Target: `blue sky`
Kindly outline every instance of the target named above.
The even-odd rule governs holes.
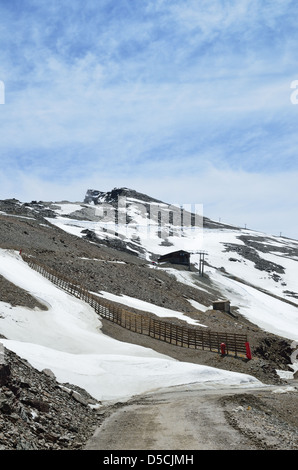
[[[270,233],[298,238],[297,196],[298,166],[298,106],[291,101],[291,83],[298,78],[298,2],[287,0],[89,0],[84,2],[76,0],[0,0],[0,80],[5,84],[5,104],[0,104],[0,199],[15,197],[23,201],[38,200],[82,200],[87,188],[109,190],[117,186],[131,187],[173,204],[203,204],[204,216]]]

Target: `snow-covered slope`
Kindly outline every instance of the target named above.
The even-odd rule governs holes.
[[[181,207],[166,204],[126,188],[119,188],[107,193],[89,190],[83,203],[70,203],[62,202],[48,207],[56,214],[46,220],[70,233],[112,245],[117,242],[118,249],[124,248],[149,261],[157,260],[159,256],[179,250],[191,252],[191,263],[195,270],[200,268],[200,251],[205,253],[205,263],[204,272],[218,292],[220,297],[229,299],[241,314],[265,330],[292,340],[298,340],[298,241],[217,223],[203,217],[202,208],[195,207],[197,213],[190,218],[190,207],[183,207],[183,227],[181,223]],[[166,270],[177,277],[179,281],[200,287],[198,277],[193,284],[193,274],[186,270],[182,271],[161,263],[154,265],[154,269]],[[201,289],[206,289],[206,285],[202,284]]]
[[[13,211],[4,210],[5,217],[31,217],[43,225],[45,220],[65,231],[87,240],[91,243],[98,243],[124,250],[143,259],[151,270],[166,270],[181,282],[192,286],[202,292],[216,292],[220,298],[227,298],[239,312],[264,330],[294,341],[298,341],[298,242],[217,223],[203,217],[200,212],[191,217],[184,209],[181,225],[181,209],[124,188],[107,192],[90,192],[84,202],[28,203],[24,212],[24,206],[13,201]],[[114,400],[125,399],[133,395],[166,386],[194,383],[202,383],[209,386],[258,385],[258,381],[251,376],[178,361],[146,348],[117,341],[102,334],[100,320],[89,306],[61,291],[27,266],[16,251],[2,250],[0,252],[0,274],[16,285],[25,289],[47,306],[47,310],[32,310],[0,302],[0,333],[9,339],[0,339],[5,345],[27,360],[38,369],[51,368],[60,382],[70,382],[86,389],[91,395],[100,400]],[[111,292],[101,292],[97,294],[129,306],[152,312],[159,316],[165,315],[180,318],[180,312],[162,308],[139,299],[136,290],[136,297],[121,296]],[[156,263],[158,256],[183,249],[191,254],[191,270],[164,263]],[[204,279],[199,276],[200,255],[203,251],[205,255]],[[205,311],[209,306],[194,302],[194,309]],[[184,319],[190,323],[198,323],[184,314]],[[15,211],[19,205],[20,215]]]
[[[9,339],[0,339],[5,346],[27,360],[38,370],[49,368],[54,372],[58,381],[62,383],[72,383],[86,390],[97,399],[103,401],[125,400],[136,394],[169,386],[194,383],[208,384],[210,386],[228,386],[235,385],[256,386],[261,383],[251,376],[178,361],[147,348],[118,341],[102,334],[100,319],[89,305],[65,293],[32,269],[25,263],[17,252],[0,249],[0,274],[13,283],[29,292],[47,307],[47,310],[31,309],[20,307],[13,307],[9,304],[0,301],[0,333]]]

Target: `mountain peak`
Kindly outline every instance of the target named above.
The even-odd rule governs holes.
[[[84,203],[94,203],[95,205],[106,202],[110,203],[118,201],[118,197],[122,197],[133,198],[145,202],[155,202],[162,203],[162,201],[153,198],[145,194],[129,188],[125,187],[118,188],[116,187],[110,191],[106,192],[101,191],[92,189],[88,189],[85,196]]]

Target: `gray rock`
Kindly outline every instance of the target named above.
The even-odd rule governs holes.
[[[42,372],[49,377],[55,379],[56,381],[56,377],[55,375],[51,369],[45,368],[47,369],[43,369]]]
[[[88,400],[85,399],[82,395],[75,391],[71,391],[70,395],[78,402],[86,406],[88,405]]]

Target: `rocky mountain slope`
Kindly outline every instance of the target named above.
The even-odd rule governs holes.
[[[297,314],[298,296],[296,279],[298,255],[298,241],[271,236],[214,222],[199,214],[197,218],[186,211],[126,188],[117,188],[107,193],[88,189],[83,203],[34,201],[23,203],[14,199],[0,201],[0,248],[20,251],[31,256],[41,264],[77,281],[91,291],[109,294],[121,305],[126,305],[127,299],[136,299],[154,305],[178,311],[216,331],[248,333],[254,361],[249,361],[203,351],[182,349],[123,329],[103,320],[103,332],[120,340],[146,346],[177,359],[254,375],[264,383],[282,383],[276,369],[291,373],[292,342],[297,337],[293,322],[293,336],[289,336],[278,323],[274,328],[266,318],[267,312]],[[9,352],[10,374],[1,384],[0,396],[1,422],[5,430],[0,437],[0,444],[5,448],[79,448],[101,418],[93,413],[81,390],[74,399],[69,383],[62,387],[52,378],[32,370],[16,356]],[[0,276],[1,301],[34,308],[37,300]],[[158,262],[159,256],[180,249],[187,250],[191,255],[190,266],[182,266]],[[228,298],[231,303],[231,312],[213,311],[212,303],[220,298]],[[82,414],[86,414],[86,426],[81,432],[69,417],[76,414],[78,423]],[[17,437],[17,424],[21,425],[23,419],[26,423],[27,431]],[[200,271],[200,255],[203,251],[205,255],[204,276]],[[53,400],[53,404],[38,410],[38,399],[41,403]],[[46,388],[53,398],[43,396],[41,390]],[[170,318],[173,323],[184,323],[182,319]],[[59,406],[63,411],[62,415],[53,413]],[[144,308],[144,315],[155,315]],[[44,425],[50,415],[50,425]],[[31,378],[23,381],[22,376]]]
[[[281,329],[278,333],[268,330],[266,323],[252,321],[246,312],[249,305],[259,316],[268,309],[291,308],[296,314],[298,303],[298,294],[295,275],[298,257],[298,241],[279,238],[214,222],[204,217],[197,226],[182,231],[179,223],[169,232],[161,234],[159,221],[148,218],[148,207],[158,204],[160,210],[174,210],[172,206],[126,188],[116,188],[108,193],[88,190],[83,203],[57,202],[41,202],[22,203],[16,200],[0,201],[0,247],[17,250],[32,256],[40,263],[78,282],[93,292],[103,292],[112,294],[116,302],[126,305],[124,296],[181,312],[216,331],[223,331],[247,333],[255,356],[271,350],[274,367],[282,367],[288,361],[291,351],[290,344],[295,338],[288,338]],[[190,267],[156,262],[160,255],[185,248],[191,253]],[[230,314],[213,310],[212,303],[220,298],[227,298],[231,303]],[[122,212],[123,207],[119,206],[119,196],[125,199],[125,224],[115,224],[115,208]],[[203,250],[206,254],[205,259],[204,276],[199,272],[200,254]],[[259,303],[250,304],[257,294],[263,295]],[[147,231],[144,236],[143,229],[147,224]],[[182,322],[173,317],[172,322]],[[244,289],[253,288],[252,293]],[[199,250],[192,249],[200,244]],[[148,236],[148,224],[151,230]]]

